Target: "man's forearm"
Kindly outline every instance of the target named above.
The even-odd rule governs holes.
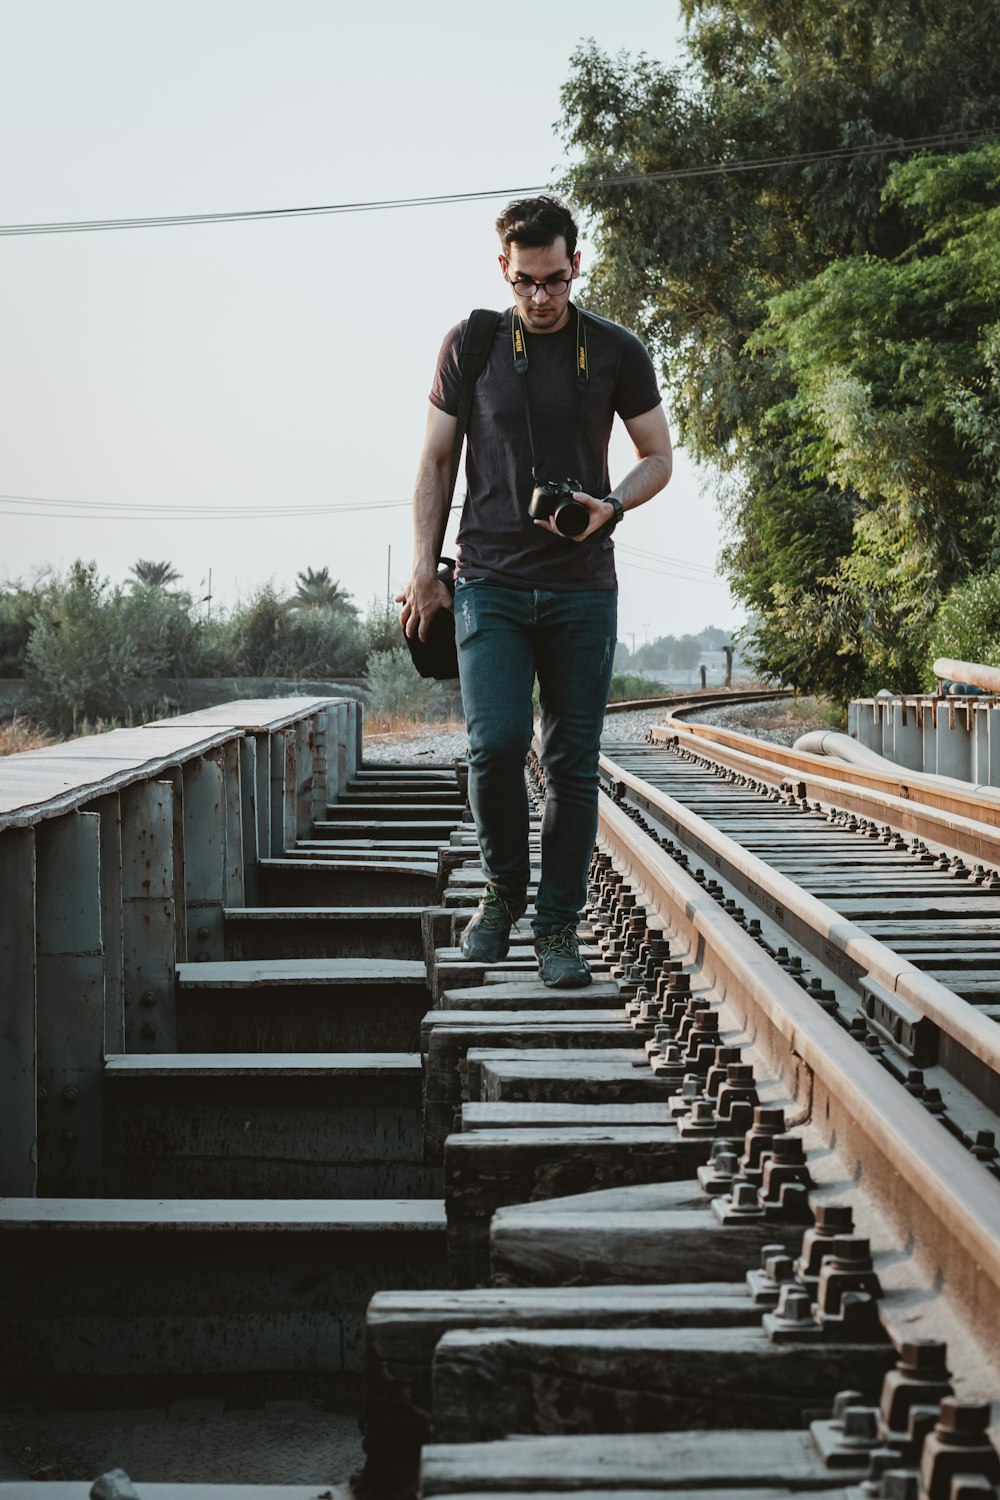
[[[633,509],[643,504],[662,490],[670,479],[672,471],[672,460],[668,455],[652,454],[641,459],[618,484],[613,487],[613,493],[617,496],[625,510]]]
[[[414,573],[435,573],[443,544],[448,519],[450,496],[446,493],[451,463],[425,455],[419,469],[413,497]]]

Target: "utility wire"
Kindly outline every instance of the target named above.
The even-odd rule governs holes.
[[[706,565],[667,555],[651,553],[645,549],[630,546],[616,540],[615,545],[616,555],[624,554],[649,560],[689,569],[707,574],[714,575],[714,569]]]
[[[134,502],[94,501],[20,495],[0,493],[0,515],[28,517],[46,521],[54,519],[99,520],[130,520],[134,519],[204,521],[296,518],[410,507],[409,499],[382,501],[282,505],[274,504],[232,506],[154,502],[144,505]],[[619,542],[615,552],[643,558],[649,563],[684,569],[706,576],[705,580],[695,577],[690,581],[711,581],[715,571],[706,565],[625,545]],[[623,566],[636,566],[625,556],[619,556]],[[670,577],[685,578],[685,573],[667,573]],[[656,567],[645,571],[660,571]]]
[[[716,576],[708,577],[702,577],[675,573],[661,567],[647,567],[622,558],[619,565],[629,569],[651,573],[657,576],[670,578],[690,584],[724,586],[728,586],[727,580]]]
[[[537,193],[550,189],[550,184],[373,200],[363,200],[280,208],[29,223],[0,225],[0,236],[11,237],[33,235],[83,233],[271,220],[451,205]],[[574,181],[577,189],[596,190],[816,164],[822,162],[970,145],[998,138],[998,129],[992,126],[978,130],[936,134],[887,142],[702,164],[655,172],[613,175]]]
[[[260,505],[176,504],[169,502],[153,502],[149,503],[77,500],[9,494],[0,494],[0,514],[31,516],[41,519],[158,519],[209,520],[301,517],[406,507],[410,505],[410,500],[348,502],[310,505],[293,503]],[[9,509],[14,505],[29,507],[21,510]]]

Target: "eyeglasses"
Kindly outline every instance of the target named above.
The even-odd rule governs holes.
[[[516,295],[523,298],[532,298],[538,290],[543,290],[548,297],[555,298],[565,295],[573,279],[572,276],[551,278],[541,281],[526,277],[513,280],[507,277]]]

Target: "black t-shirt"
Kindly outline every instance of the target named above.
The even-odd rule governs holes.
[[[608,445],[615,413],[628,420],[656,407],[661,399],[652,362],[642,342],[623,327],[589,312],[585,316],[590,377],[581,395],[576,382],[576,309],[572,305],[566,325],[556,333],[526,334],[528,376],[517,375],[513,363],[510,308],[501,315],[485,370],[477,383],[469,426],[466,465],[467,492],[458,534],[460,574],[514,587],[568,590],[616,588],[613,543],[603,529],[580,543],[555,536],[534,524],[527,511],[533,488],[531,449],[526,420],[523,383],[528,380],[538,471],[547,480],[573,479],[583,492],[602,499],[611,489],[607,465]],[[442,411],[457,416],[460,384],[459,353],[465,320],[448,333],[440,351],[430,402]]]

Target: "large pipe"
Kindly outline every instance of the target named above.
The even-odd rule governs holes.
[[[899,771],[897,766],[871,749],[859,743],[849,735],[832,731],[812,731],[798,738],[792,748],[796,751],[822,755],[872,769]]]
[[[980,688],[987,693],[1000,695],[1000,668],[945,658],[937,658],[933,664],[933,671],[938,679],[949,679],[955,682],[967,684]]]
[[[847,735],[830,731],[813,731],[798,738],[793,747],[794,751],[825,756],[898,777],[903,769],[895,762],[862,745]],[[905,773],[907,779],[960,789],[966,793],[1000,799],[1000,789],[955,778],[931,773],[910,771]]]

